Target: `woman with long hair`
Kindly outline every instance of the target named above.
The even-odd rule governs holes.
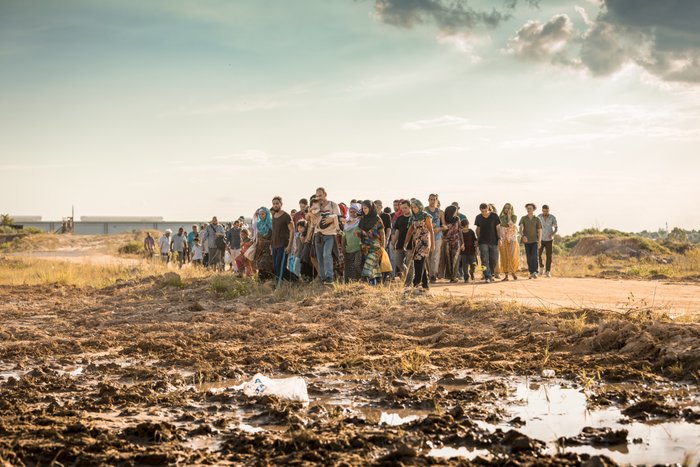
[[[450,205],[444,210],[446,232],[445,230],[441,250],[441,276],[449,280],[454,283],[458,282],[459,276],[460,254],[464,248],[459,219],[456,206]]]
[[[517,218],[511,203],[506,203],[503,207],[499,216],[500,220],[499,230],[500,228],[499,256],[500,258],[500,269],[504,276],[503,281],[509,280],[508,274],[511,274],[516,281],[517,279],[517,272],[519,267],[520,249],[517,239]]]
[[[363,215],[359,223],[359,229],[358,234],[362,244],[362,254],[364,261],[362,272],[362,277],[367,280],[370,285],[377,285],[377,279],[381,279],[381,272],[380,268],[382,255],[382,249],[385,242],[385,237],[384,226],[377,212],[375,205],[370,200],[366,200],[362,202]]]
[[[264,280],[272,279],[275,277],[273,264],[271,244],[272,234],[272,217],[268,208],[264,207],[260,207],[256,212],[254,221],[255,231],[255,253],[253,261],[258,272],[259,279]]]
[[[413,286],[422,285],[423,289],[429,289],[428,283],[429,273],[427,269],[429,257],[434,248],[435,242],[432,221],[432,216],[424,210],[423,204],[418,199],[411,199],[411,211],[410,226],[407,235],[407,242],[413,240],[413,255],[414,271]]]

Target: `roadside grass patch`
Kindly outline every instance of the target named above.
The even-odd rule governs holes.
[[[257,279],[241,278],[236,278],[229,274],[215,274],[209,280],[210,290],[219,295],[221,295],[226,299],[233,299],[253,295],[261,291],[261,284]]]
[[[132,240],[118,248],[118,253],[123,255],[127,255],[142,254],[143,252],[143,244],[136,240]]]

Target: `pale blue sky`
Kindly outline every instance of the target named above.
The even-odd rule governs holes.
[[[693,25],[700,24],[700,2],[677,0],[666,10],[653,0],[561,1],[519,2],[513,9],[501,2],[472,1],[455,10],[441,0],[105,1],[4,1],[0,3],[0,211],[60,220],[75,205],[77,215],[158,215],[170,220],[246,217],[278,193],[289,210],[323,184],[332,199],[343,202],[355,197],[390,200],[439,193],[444,204],[457,200],[472,219],[480,202],[515,203],[522,214],[524,202],[549,203],[566,233],[595,225],[630,230],[655,229],[666,224],[700,229],[698,174],[700,167],[700,36]]]

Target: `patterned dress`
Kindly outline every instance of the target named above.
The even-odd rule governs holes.
[[[362,236],[362,253],[364,258],[364,263],[362,271],[362,277],[372,279],[381,277],[380,267],[382,254],[381,236],[384,226],[379,218],[376,224],[368,231],[361,230]]]
[[[432,218],[428,217],[419,221],[415,221],[412,223],[413,231],[414,251],[414,255],[413,257],[414,261],[420,261],[421,259],[428,258],[430,254],[431,236],[426,224],[426,220],[432,222]]]
[[[448,229],[443,236],[442,248],[441,266],[441,276],[447,279],[453,280],[457,280],[459,276],[459,269],[461,249],[463,241],[459,222],[458,221],[448,225]]]
[[[271,249],[271,242],[272,234],[270,230],[266,236],[264,235],[258,234],[256,243],[256,247],[254,261],[260,279],[263,280],[273,279],[275,277]]]

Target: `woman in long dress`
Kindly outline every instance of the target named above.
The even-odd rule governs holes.
[[[450,205],[444,210],[446,231],[444,232],[442,244],[441,261],[442,276],[454,283],[458,282],[459,278],[459,274],[460,254],[464,248],[463,243],[463,237],[461,232],[459,218],[457,215],[457,207]]]
[[[500,214],[500,223],[499,227],[501,240],[499,244],[500,270],[504,273],[504,281],[509,280],[508,274],[512,274],[513,279],[517,280],[517,272],[519,268],[520,248],[517,239],[517,217],[515,214],[511,203],[506,203],[503,208]]]
[[[256,233],[255,236],[255,250],[254,261],[258,274],[259,280],[266,280],[275,278],[272,256],[271,242],[272,236],[272,217],[269,209],[265,207],[260,207],[256,213],[255,226]]]
[[[367,200],[362,202],[363,215],[359,223],[359,236],[362,242],[362,253],[364,260],[362,271],[362,277],[367,280],[369,284],[376,285],[381,277],[381,272],[380,267],[382,255],[382,247],[385,243],[385,235],[384,226],[381,219],[377,213],[375,204]]]
[[[435,243],[432,222],[432,217],[424,211],[423,205],[419,200],[413,199],[411,202],[411,211],[410,226],[406,238],[406,242],[413,240],[413,261],[414,273],[413,286],[422,285],[422,289],[429,289],[429,278],[428,264],[427,260],[434,248]]]

